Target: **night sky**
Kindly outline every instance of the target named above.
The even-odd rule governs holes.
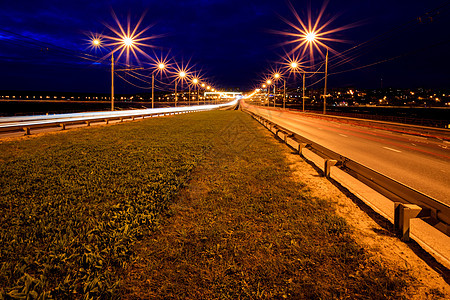
[[[126,24],[128,14],[131,18],[131,24],[135,25],[145,10],[147,12],[139,29],[152,25],[143,36],[165,36],[145,42],[156,48],[142,48],[149,55],[167,55],[179,64],[187,63],[202,74],[217,87],[222,89],[237,88],[248,90],[258,86],[271,68],[275,68],[293,45],[281,45],[292,38],[271,31],[295,32],[282,18],[299,25],[287,2],[278,0],[267,1],[263,0],[202,0],[186,1],[152,0],[104,1],[13,0],[0,2],[0,90],[18,90],[82,92],[109,92],[110,79],[108,62],[94,63],[85,59],[85,54],[103,56],[97,52],[88,49],[88,32],[108,34],[112,33],[103,23],[115,25],[111,10],[115,11],[121,23]],[[383,87],[414,88],[450,88],[450,1],[436,0],[339,0],[331,0],[324,11],[323,20],[335,19],[327,26],[326,30],[353,25],[328,36],[345,42],[324,42],[331,48],[344,55],[340,57],[330,54],[330,74],[329,87],[380,88],[382,78]],[[309,11],[314,22],[324,2],[294,0],[290,2],[305,22]],[[117,79],[117,93],[129,93],[143,90]],[[379,62],[385,62],[350,72],[346,71]],[[148,67],[148,59],[140,56],[141,65]],[[147,83],[128,78],[131,82],[147,87]],[[324,59],[315,52],[315,63],[320,63]],[[321,88],[324,82],[319,82],[311,88]],[[291,77],[289,84],[296,84]],[[430,14],[425,13],[441,7]],[[349,62],[340,64],[344,59]]]

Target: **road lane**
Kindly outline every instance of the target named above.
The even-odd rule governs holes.
[[[297,112],[275,110],[259,107],[247,107],[252,111],[259,114],[268,119],[325,147],[362,164],[445,203],[450,205],[450,144],[444,141],[436,140],[378,129],[374,129],[353,124],[342,123],[316,118]]]

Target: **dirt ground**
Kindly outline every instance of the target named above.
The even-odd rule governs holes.
[[[448,270],[442,267],[439,271],[446,274],[439,274],[412,250],[420,247],[414,243],[412,245],[401,241],[391,232],[382,227],[357,204],[358,200],[352,199],[348,196],[336,186],[324,177],[320,176],[315,168],[303,160],[299,155],[295,154],[286,147],[286,155],[296,180],[303,182],[308,186],[312,195],[320,198],[327,199],[331,202],[336,203],[336,210],[338,214],[346,219],[349,225],[353,227],[353,238],[371,254],[376,257],[385,264],[402,267],[410,272],[423,285],[410,288],[410,294],[415,295],[415,299],[429,299],[434,297],[428,294],[427,289],[436,290],[437,294],[443,293],[444,299],[450,299],[450,285],[444,280],[443,276],[448,276]],[[431,259],[427,260],[431,260],[430,264],[437,264]]]

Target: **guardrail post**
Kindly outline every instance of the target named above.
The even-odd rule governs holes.
[[[298,151],[299,155],[303,155],[302,154],[303,149],[307,146],[307,143],[299,143],[298,147]]]
[[[60,124],[61,130],[65,130],[66,128],[64,123],[62,123]]]
[[[284,143],[288,144],[287,143],[287,138],[293,135],[291,134],[286,133],[284,137]]]
[[[23,130],[25,131],[24,135],[30,135],[31,133],[30,132],[30,128],[28,127],[24,127]]]
[[[107,119],[105,119],[106,124],[109,124],[109,120]]]
[[[403,241],[409,241],[410,237],[410,219],[414,218],[418,216],[422,209],[422,208],[414,204],[404,204],[399,202],[395,202],[394,221],[394,228],[400,235],[400,239]]]
[[[280,131],[281,133],[281,130],[277,128],[275,128],[275,133],[274,131],[275,137],[279,137],[278,134]]]
[[[90,126],[91,121],[90,123],[90,121],[87,121],[85,122],[87,126]]]
[[[329,178],[330,176],[331,167],[337,164],[337,160],[327,159],[325,161],[324,169],[324,173],[325,177]]]

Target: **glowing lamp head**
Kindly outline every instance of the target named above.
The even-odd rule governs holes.
[[[292,69],[296,69],[298,67],[298,63],[296,62],[292,62],[290,65],[290,66]]]
[[[277,79],[279,79],[281,75],[279,73],[275,73],[277,74],[274,74],[274,78]]]
[[[316,36],[315,32],[310,32],[306,34],[305,39],[309,42],[313,42],[315,40]]]
[[[124,46],[131,47],[133,44],[133,39],[129,37],[125,37],[123,40],[123,43],[126,45]]]
[[[182,78],[186,77],[186,72],[182,71],[180,72],[179,73],[179,77]]]
[[[209,86],[207,86],[207,88],[209,91],[211,87]]]
[[[161,70],[165,68],[165,65],[163,63],[159,63],[161,64],[158,64],[158,68]]]
[[[262,88],[266,88],[266,85],[264,84],[263,83]]]
[[[269,86],[270,84],[271,86],[272,82],[271,80],[267,80],[266,82]]]
[[[93,46],[96,47],[100,46],[101,42],[100,43],[100,39],[93,39],[92,42]]]
[[[198,79],[196,78],[194,78],[192,82],[194,83],[192,84],[197,84],[198,83]]]
[[[206,87],[205,86],[204,82],[203,84],[201,84],[202,87]]]

